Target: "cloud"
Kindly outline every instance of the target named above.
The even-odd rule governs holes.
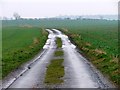
[[[104,14],[117,14],[118,9],[117,5],[117,1],[119,0],[3,0],[1,6],[2,4],[2,8],[3,16],[12,17],[12,16],[14,12],[18,12],[22,17],[49,17],[61,15],[87,15]]]

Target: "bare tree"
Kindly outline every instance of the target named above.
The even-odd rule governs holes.
[[[20,15],[18,13],[14,13],[13,16],[16,20],[20,19]]]

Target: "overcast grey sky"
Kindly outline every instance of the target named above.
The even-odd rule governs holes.
[[[62,15],[97,15],[95,14],[99,15],[118,14],[118,1],[120,0],[1,0],[0,3],[1,10],[0,11],[0,16],[3,16],[12,17],[14,12],[18,12],[21,16],[22,17],[50,17]]]

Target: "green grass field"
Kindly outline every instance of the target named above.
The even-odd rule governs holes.
[[[116,84],[120,83],[120,74],[118,70],[118,59],[119,55],[118,50],[118,21],[112,20],[114,21],[102,20],[92,20],[88,19],[80,20],[54,20],[50,19],[52,20],[19,20],[3,21],[3,26],[22,26],[33,27],[35,26],[43,28],[57,28],[61,30],[66,34],[69,36],[73,43],[75,43],[77,46],[89,59],[101,72],[108,77]],[[9,43],[6,43],[4,44],[10,48],[13,46],[9,47]],[[15,42],[11,44],[14,45]],[[8,40],[8,41],[12,42],[9,40]],[[12,32],[11,35],[12,37]],[[6,48],[5,50],[7,50]],[[8,37],[9,39],[9,36]]]
[[[118,30],[117,21],[113,21],[99,20],[92,20],[88,21],[87,20],[79,22],[79,26],[74,26],[74,24],[72,28],[72,26],[67,26],[69,27],[62,28],[62,31],[68,35],[73,42],[74,43],[76,44],[79,49],[83,51],[83,52],[89,59],[100,71],[104,73],[104,75],[108,77],[110,79],[117,85],[120,83],[120,77],[118,61],[119,54],[118,51]]]
[[[65,31],[73,42],[75,43],[80,50],[82,50],[86,57],[87,56],[91,62],[95,65],[96,65],[96,67],[108,77],[116,84],[120,83],[120,81],[119,83],[120,77],[118,69],[119,69],[118,62],[118,48],[117,43],[118,45],[117,40],[118,42],[117,37],[117,31],[111,30],[107,31],[101,30],[102,31],[97,31],[93,29],[89,31],[88,29],[87,31],[87,29],[83,31],[81,30],[74,29],[74,30],[67,31],[67,32]]]
[[[40,28],[38,27],[20,27],[16,26],[12,27],[12,26],[10,27],[3,27],[2,32],[2,41],[3,45],[2,50],[3,54],[2,61],[2,76],[3,78],[9,73],[13,70],[17,68],[23,63],[29,60],[36,54],[41,50],[47,38],[47,34],[49,34]]]

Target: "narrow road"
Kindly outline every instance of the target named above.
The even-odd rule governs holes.
[[[62,39],[63,45],[62,47],[64,51],[64,58],[65,74],[65,87],[76,88],[108,88],[113,87],[101,74],[100,76],[100,72],[99,74],[97,70],[95,70],[95,69],[90,62],[87,62],[89,61],[85,59],[81,54],[77,52],[76,47],[76,46],[71,43],[68,37],[69,36],[67,36],[63,34],[58,30],[54,29],[55,32],[56,30],[58,37],[60,37]]]
[[[42,48],[44,49],[43,51],[36,60],[36,61],[32,63],[26,71],[12,82],[10,83],[3,83],[3,87],[6,88],[43,88],[44,86],[44,79],[47,65],[48,65],[50,61],[53,56],[54,51],[56,50],[56,46],[55,41],[56,37],[60,37],[62,41],[62,48],[64,52],[64,65],[65,69],[64,82],[62,86],[58,88],[113,88],[114,86],[105,78],[103,76],[100,72],[96,70],[94,66],[79,53],[77,51],[76,46],[71,43],[68,37],[60,32],[59,30],[55,29],[49,30],[51,29],[45,29],[49,32],[48,41],[47,39],[45,46]]]
[[[53,54],[55,50],[56,45],[55,44],[55,40],[54,33],[52,31],[48,30],[47,31],[49,32],[48,41],[47,39],[46,43],[43,48],[45,50],[36,58],[36,62],[35,59],[30,65],[26,66],[27,68],[30,67],[30,69],[25,69],[25,71],[23,70],[24,73],[21,75],[22,74],[18,75],[18,78],[14,77],[16,78],[12,79],[12,81],[7,81],[4,83],[3,84],[3,88],[34,88],[43,87],[43,83],[45,74],[46,68],[50,61],[53,56]]]

